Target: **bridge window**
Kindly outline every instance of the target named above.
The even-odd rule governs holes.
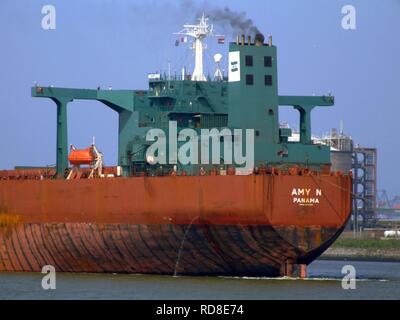
[[[270,56],[264,56],[264,66],[267,67],[272,67],[272,57]]]
[[[202,114],[201,116],[200,125],[201,123],[201,128],[213,128],[226,127],[228,123],[228,116],[223,114],[212,114],[214,115],[208,114]]]
[[[247,74],[246,77],[246,85],[253,85],[254,83],[254,78],[252,74]]]
[[[253,56],[246,55],[245,58],[245,65],[250,67],[253,66]]]
[[[265,74],[264,79],[265,86],[272,86],[272,76],[270,75],[266,75]]]

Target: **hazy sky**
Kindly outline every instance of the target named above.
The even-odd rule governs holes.
[[[379,168],[379,189],[387,189],[391,195],[400,194],[399,144],[400,100],[400,0],[313,0],[211,1],[194,1],[189,5],[183,5],[186,1],[45,0],[0,0],[0,168],[11,168],[15,165],[46,165],[55,163],[56,113],[55,104],[48,99],[34,99],[30,97],[30,88],[36,80],[39,84],[81,88],[112,87],[116,89],[147,89],[147,73],[166,69],[170,60],[173,72],[182,66],[193,67],[193,55],[184,46],[174,47],[177,36],[171,34],[180,30],[183,23],[192,22],[197,7],[223,7],[227,4],[233,10],[245,13],[265,35],[272,34],[278,50],[279,93],[287,95],[319,95],[331,92],[337,98],[335,107],[313,111],[313,134],[324,134],[343,120],[345,131],[359,144],[378,148]],[[78,101],[69,104],[69,142],[81,147],[89,146],[94,135],[108,165],[115,164],[117,156],[117,114],[98,102]],[[42,30],[42,7],[48,3],[56,7],[56,30]],[[343,5],[353,5],[356,9],[356,30],[344,30],[341,25]],[[209,47],[206,66],[213,72],[212,55],[218,51],[224,55],[226,63],[227,45],[216,45],[214,40]],[[292,112],[282,112],[282,120],[297,125],[297,115]]]

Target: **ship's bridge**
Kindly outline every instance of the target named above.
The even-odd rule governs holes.
[[[217,113],[227,113],[228,85],[227,79],[220,80],[192,81],[190,75],[182,76],[168,76],[157,74],[151,74],[149,77],[149,87],[147,95],[150,101],[150,106],[173,111],[182,112]]]

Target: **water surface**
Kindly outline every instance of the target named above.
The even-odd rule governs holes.
[[[400,299],[400,263],[386,262],[332,261],[317,260],[309,266],[309,278],[304,280],[300,279],[274,278],[196,277],[180,276],[176,277],[170,276],[100,274],[77,274],[57,273],[56,290],[42,290],[41,283],[43,275],[39,273],[0,273],[0,299],[230,299],[376,299]],[[356,268],[356,290],[342,290],[341,280],[343,276],[341,272],[343,266],[351,264]]]

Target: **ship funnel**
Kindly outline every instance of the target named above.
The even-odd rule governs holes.
[[[241,36],[241,45],[244,46],[245,42],[245,36],[243,33]]]
[[[255,46],[263,46],[265,38],[264,37],[262,34],[258,33],[255,37]]]

